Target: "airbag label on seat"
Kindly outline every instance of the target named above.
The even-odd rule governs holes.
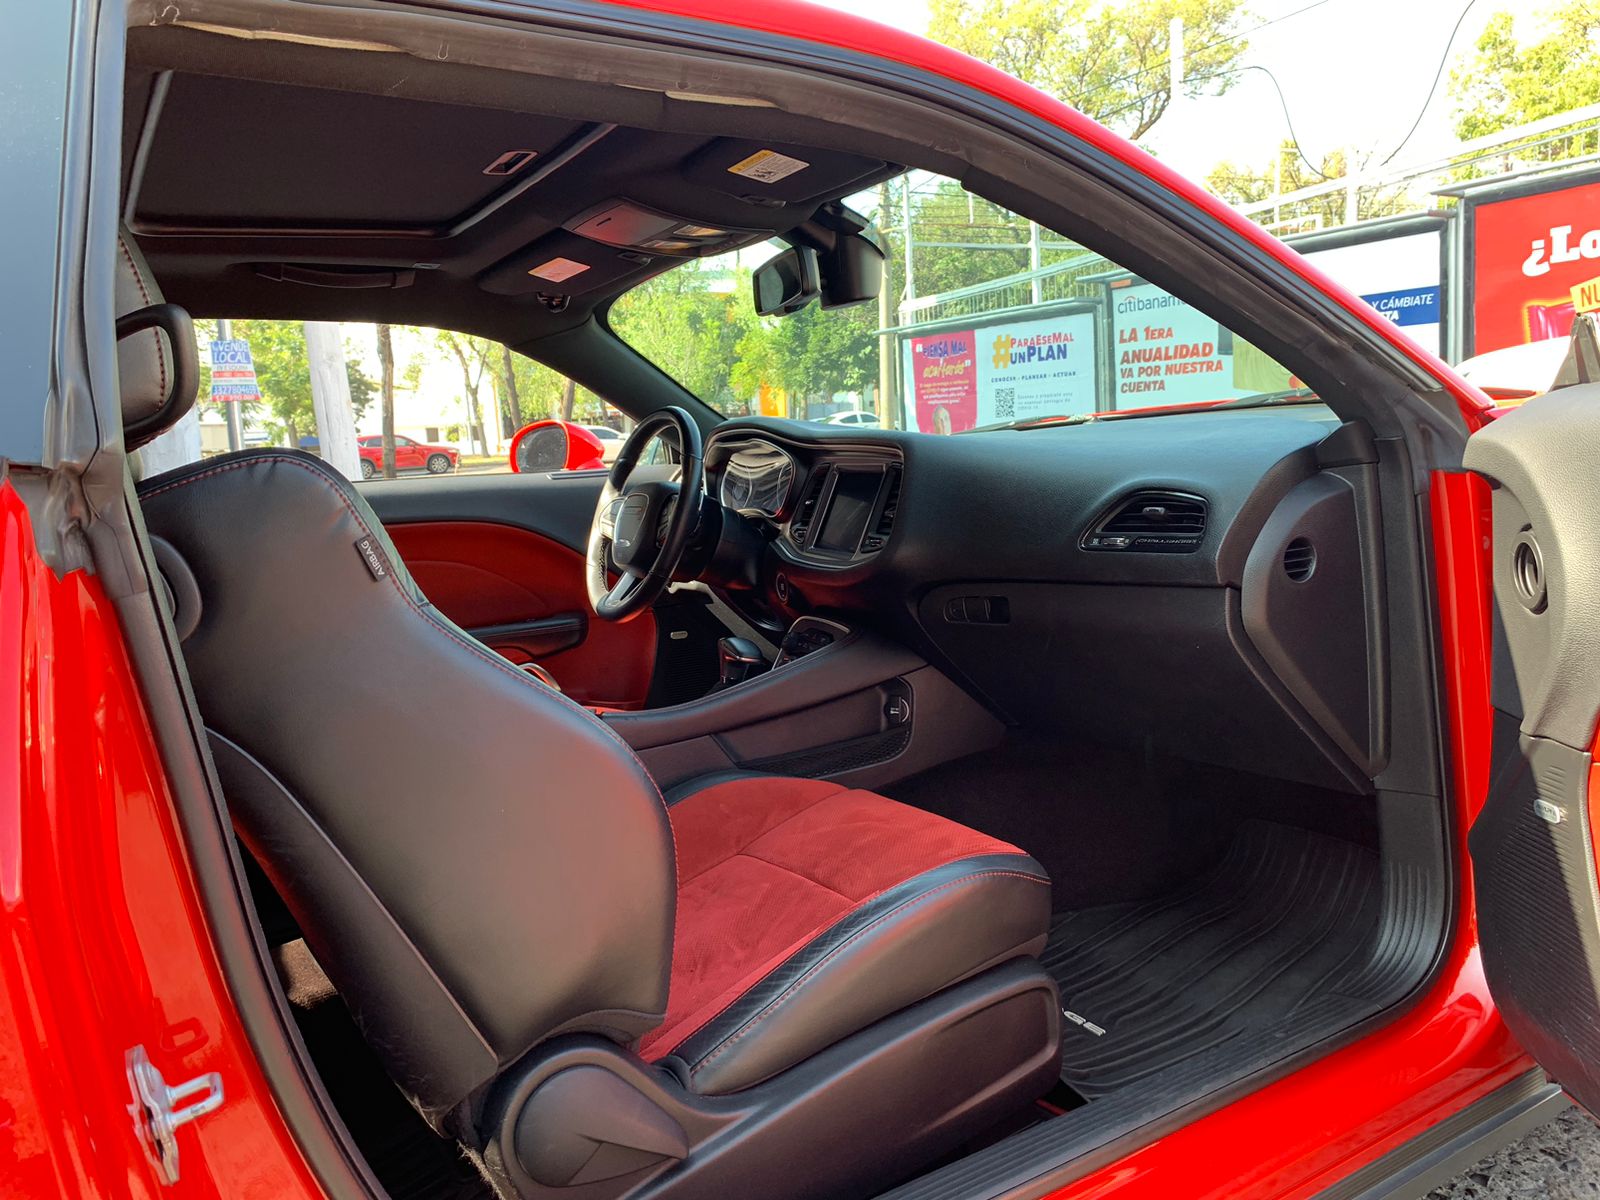
[[[367,535],[357,540],[354,545],[361,557],[363,562],[375,580],[382,580],[388,576],[390,570],[387,558],[383,551],[372,535]]]

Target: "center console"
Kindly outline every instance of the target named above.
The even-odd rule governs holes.
[[[855,786],[880,787],[945,761],[997,744],[1004,730],[998,721],[945,676],[908,648],[869,632],[809,615],[796,620],[784,637],[772,670],[687,703],[642,711],[604,713],[603,719],[630,744],[664,789],[688,778],[734,769],[793,776],[837,779]]]

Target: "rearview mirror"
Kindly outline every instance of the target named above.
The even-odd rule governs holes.
[[[869,238],[859,233],[839,235],[831,249],[819,255],[821,308],[829,309],[877,300],[883,285],[885,260],[884,251]]]
[[[760,266],[753,273],[754,301],[757,314],[764,316],[789,315],[803,308],[820,294],[818,258],[814,250],[806,247],[791,247]]]

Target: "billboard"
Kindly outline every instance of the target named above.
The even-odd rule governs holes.
[[[1568,176],[1564,186],[1547,182],[1468,197],[1470,282],[1472,291],[1471,351],[1473,355],[1548,338],[1564,338],[1570,334],[1574,313],[1572,289],[1600,272],[1600,180],[1590,176],[1578,182]]]
[[[903,338],[902,364],[905,375],[906,427],[932,433],[952,433],[998,422],[1095,411],[1097,391],[1096,315],[1093,309],[1080,307],[1046,316],[1027,314],[959,329],[916,334]]]
[[[1319,247],[1316,238],[1292,245],[1326,274],[1363,299],[1420,346],[1437,355],[1444,351],[1442,295],[1442,222],[1417,231],[1350,240]]]
[[[1109,282],[1114,350],[1114,407],[1119,409],[1214,401],[1240,394],[1235,384],[1234,338],[1215,320],[1153,284],[1127,277]]]

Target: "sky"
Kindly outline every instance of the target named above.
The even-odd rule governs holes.
[[[1244,28],[1261,27],[1249,35],[1243,63],[1265,66],[1279,81],[1300,145],[1314,163],[1333,150],[1353,146],[1360,153],[1375,150],[1380,161],[1398,145],[1424,105],[1437,65],[1467,0],[1325,0],[1302,12],[1313,0],[1257,0],[1248,6]],[[1223,96],[1200,98],[1162,120],[1146,140],[1146,146],[1190,176],[1202,177],[1220,161],[1264,168],[1287,133],[1283,111],[1270,81],[1259,71],[1249,71]],[[1453,142],[1447,69],[1420,125],[1395,163],[1436,156]],[[1451,48],[1452,59],[1469,52],[1494,12],[1531,8],[1531,0],[1476,0],[1467,12]],[[874,0],[871,15],[880,22],[923,35],[928,27],[928,0]],[[829,7],[860,13],[860,0],[819,0]]]

